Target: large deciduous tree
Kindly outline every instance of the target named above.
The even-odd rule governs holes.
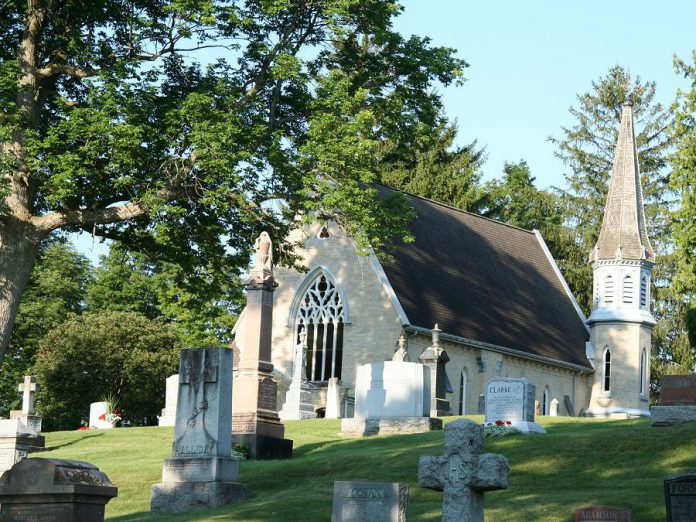
[[[207,274],[227,274],[230,267],[246,265],[250,241],[264,228],[279,239],[297,214],[328,213],[364,246],[378,244],[404,229],[404,201],[377,202],[374,191],[363,188],[374,180],[380,157],[392,161],[426,128],[435,127],[442,107],[432,82],[458,82],[466,63],[454,57],[451,49],[433,47],[427,38],[402,38],[390,24],[401,8],[389,0],[206,0],[195,2],[172,0],[90,0],[18,0],[2,3],[0,23],[0,357],[4,353],[24,288],[42,242],[53,230],[86,231],[179,264],[194,278],[199,267]],[[288,258],[290,251],[280,245],[278,258]],[[193,61],[206,48],[202,66]]]

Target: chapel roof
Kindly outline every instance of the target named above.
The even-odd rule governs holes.
[[[391,251],[393,262],[383,264],[383,268],[411,326],[429,329],[437,322],[443,333],[558,361],[592,368],[585,355],[585,342],[590,339],[584,321],[535,233],[419,197],[405,194],[418,216],[408,225],[416,240],[412,243],[400,243]],[[387,195],[392,189],[380,185],[379,191]]]
[[[650,243],[647,232],[633,120],[633,112],[631,102],[626,102],[622,108],[621,125],[618,135],[610,184],[600,234],[596,245],[591,255],[591,260],[608,259],[626,259],[655,261],[655,253]]]

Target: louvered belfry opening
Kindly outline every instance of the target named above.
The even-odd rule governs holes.
[[[333,377],[341,378],[344,324],[344,309],[339,290],[325,274],[320,274],[310,284],[300,302],[295,323],[295,338],[298,343],[300,327],[304,328],[307,334],[306,341],[308,347],[306,362],[307,379],[314,382],[324,382]]]

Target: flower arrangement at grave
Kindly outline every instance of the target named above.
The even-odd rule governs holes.
[[[113,396],[108,396],[102,399],[105,404],[105,412],[99,416],[99,420],[104,421],[115,425],[122,420],[122,415],[118,409],[118,404],[116,398]]]
[[[483,425],[484,431],[484,437],[503,437],[522,432],[520,430],[512,426],[512,422],[508,421],[497,420],[494,422],[490,422]]]

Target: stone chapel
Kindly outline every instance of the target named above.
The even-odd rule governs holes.
[[[626,103],[623,112],[601,233],[589,259],[594,273],[594,301],[591,316],[584,316],[538,230],[525,230],[412,195],[406,195],[417,215],[409,225],[416,241],[395,246],[392,263],[381,263],[374,255],[358,256],[353,242],[332,222],[304,226],[291,233],[290,241],[301,241],[305,273],[276,266],[272,338],[272,360],[279,385],[278,407],[282,406],[292,373],[295,348],[302,330],[307,342],[306,375],[312,385],[314,409],[320,413],[325,409],[328,379],[338,377],[343,395],[343,416],[350,416],[357,365],[391,359],[403,333],[409,358],[414,362],[432,343],[433,329],[449,359],[446,365],[448,410],[439,414],[459,415],[479,413],[485,383],[492,377],[526,377],[535,383],[540,415],[648,416],[651,330],[655,322],[650,312],[650,277],[655,255],[647,235],[631,106]],[[238,337],[243,334],[243,313],[236,329]],[[381,185],[378,189],[385,194],[393,190]]]

